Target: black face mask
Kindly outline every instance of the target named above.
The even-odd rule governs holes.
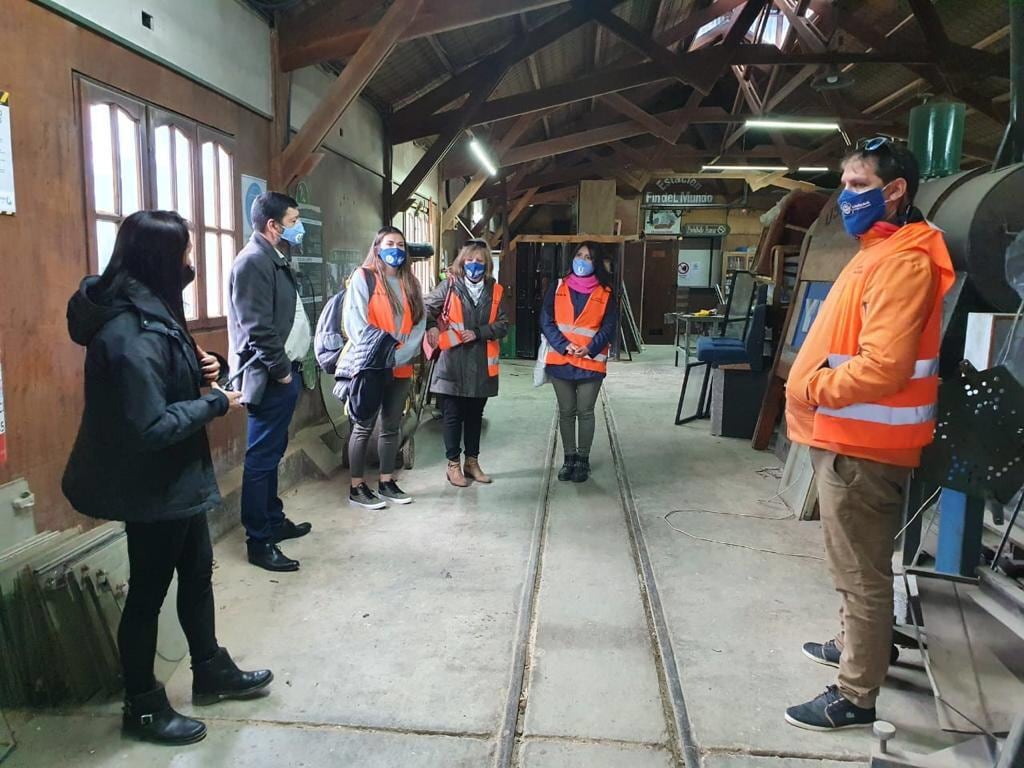
[[[196,277],[196,270],[190,263],[183,266],[181,275],[182,289],[183,289],[192,283]]]

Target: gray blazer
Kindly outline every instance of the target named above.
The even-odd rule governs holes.
[[[431,392],[443,395],[476,398],[495,397],[498,393],[498,377],[489,377],[487,368],[486,341],[500,339],[506,336],[508,331],[508,319],[500,306],[494,323],[489,323],[491,309],[494,279],[487,278],[479,307],[473,305],[461,279],[454,282],[454,289],[462,302],[466,329],[477,331],[478,340],[467,344],[463,344],[441,352],[435,364],[430,384]],[[428,329],[436,326],[451,281],[443,280],[425,299]]]
[[[269,378],[279,380],[287,377],[293,368],[285,352],[285,343],[294,323],[297,298],[297,282],[288,259],[284,257],[259,233],[255,232],[234,261],[229,282],[228,328],[230,351],[229,363],[233,374],[255,354],[259,359],[242,374],[241,388],[243,403],[258,405],[262,400]]]

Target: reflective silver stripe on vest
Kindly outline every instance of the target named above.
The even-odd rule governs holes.
[[[570,324],[558,324],[558,329],[564,334],[571,333],[589,338],[592,338],[596,335],[597,331],[590,329],[577,327]]]
[[[600,354],[594,355],[591,359],[598,362],[604,362],[608,360],[608,356],[604,354]]]
[[[460,344],[461,340],[458,334],[453,331],[446,331],[444,335],[448,338],[452,346],[456,346]]]
[[[855,404],[843,408],[833,409],[822,407],[818,408],[817,413],[837,418],[862,421],[892,426],[909,426],[927,423],[935,419],[937,407],[933,404],[924,406],[898,407],[887,406],[878,404]]]
[[[460,322],[448,321],[448,327],[450,330],[461,331],[465,330],[465,324]]]
[[[489,366],[498,366],[499,364],[499,358],[497,357],[493,357],[495,358],[488,357],[487,360]]]
[[[939,359],[937,358],[916,360],[912,379],[921,379],[933,377],[939,375]],[[853,356],[849,355],[843,355],[833,354],[828,356],[828,362],[830,367],[835,369],[840,367],[851,360]]]

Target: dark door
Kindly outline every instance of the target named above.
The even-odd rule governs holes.
[[[558,246],[549,244],[529,243],[520,243],[517,248],[516,261],[516,354],[518,358],[535,359],[540,339],[539,315],[544,296],[552,283],[557,278]]]
[[[679,246],[675,239],[663,241],[648,239],[644,241],[646,247],[643,278],[643,299],[641,328],[644,342],[648,344],[672,344],[674,340],[674,325],[665,323],[664,314],[676,311],[678,254]]]

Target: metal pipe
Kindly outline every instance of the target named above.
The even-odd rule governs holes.
[[[1024,0],[1009,0],[1010,34],[1010,117],[993,166],[993,170],[1024,160]]]

